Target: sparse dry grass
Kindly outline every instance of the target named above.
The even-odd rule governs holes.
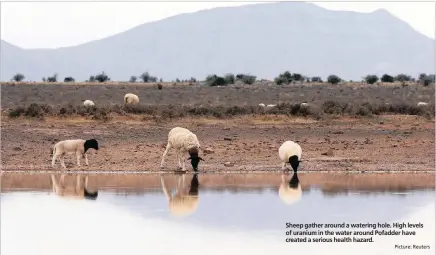
[[[28,84],[24,83],[19,86],[1,84],[2,96],[1,105],[5,115],[13,118],[22,116],[39,118],[52,117],[81,116],[97,120],[109,120],[116,116],[139,115],[145,120],[154,120],[158,121],[175,119],[185,117],[210,117],[223,119],[236,116],[249,115],[280,115],[312,117],[318,119],[327,115],[332,116],[367,116],[385,114],[395,114],[418,115],[433,118],[435,114],[434,105],[435,94],[434,84],[426,87],[420,85],[398,86],[365,85],[346,86],[342,85],[312,84],[279,86],[267,84],[223,87],[193,86],[165,86],[160,90],[151,83],[146,86],[129,83],[95,83],[101,86],[87,84],[65,86],[57,84],[48,85]],[[134,106],[123,106],[123,98],[126,93],[136,93],[140,99],[140,105]],[[256,105],[260,103],[271,104],[277,104],[276,108],[266,111]],[[82,105],[85,99],[93,100],[97,106],[87,108]],[[416,107],[419,101],[430,103],[428,107]],[[305,101],[311,104],[309,108],[300,107],[300,103]]]

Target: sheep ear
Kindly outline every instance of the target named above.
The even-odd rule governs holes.
[[[199,160],[205,161],[203,158],[199,157]]]
[[[190,157],[186,160],[190,160],[192,158]]]

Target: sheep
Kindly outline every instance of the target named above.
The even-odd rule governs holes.
[[[76,154],[77,158],[77,166],[81,167],[80,163],[80,159],[81,155],[85,160],[85,164],[88,166],[89,165],[87,156],[86,152],[91,148],[97,150],[99,149],[98,142],[94,139],[85,140],[81,139],[76,139],[74,140],[64,140],[57,143],[51,148],[51,154],[53,155],[52,162],[52,166],[54,169],[56,158],[60,157],[61,164],[64,169],[66,168],[64,161],[64,156],[67,154]]]
[[[419,106],[426,106],[429,104],[425,102],[420,102],[416,105]]]
[[[265,104],[263,103],[258,104],[259,107],[265,107]]]
[[[270,104],[266,105],[266,108],[272,108],[276,106],[275,104]]]
[[[191,164],[194,170],[194,171],[198,171],[198,165],[200,160],[204,160],[198,155],[200,148],[200,144],[198,140],[196,135],[187,129],[180,127],[176,127],[171,129],[168,135],[168,142],[165,150],[162,156],[160,167],[163,168],[164,162],[165,162],[165,158],[169,150],[173,147],[176,151],[176,156],[179,164],[179,168],[185,171],[185,162],[182,158],[184,153],[188,152],[190,156],[187,160],[191,160]]]
[[[293,204],[297,202],[301,199],[302,193],[301,185],[299,181],[298,176],[296,172],[295,171],[291,179],[287,182],[284,174],[282,174],[282,180],[281,184],[279,188],[279,196],[282,201],[286,204]]]
[[[131,93],[127,93],[124,97],[124,103],[127,104],[139,104],[139,97],[136,95]]]
[[[76,185],[73,187],[70,186],[68,187],[65,186],[65,174],[62,174],[60,178],[60,183],[58,183],[56,179],[54,174],[51,174],[51,178],[53,191],[56,195],[63,197],[75,199],[91,199],[95,200],[96,199],[98,195],[98,191],[92,192],[89,191],[87,187],[88,187],[88,176],[85,176],[84,180],[84,184],[82,181],[83,179],[81,175],[77,175],[76,180]]]
[[[304,102],[300,104],[300,107],[307,107],[308,105],[308,103],[306,102]]]
[[[90,100],[85,100],[83,104],[85,106],[95,106],[94,102]]]
[[[295,172],[297,172],[302,154],[302,150],[299,144],[295,142],[291,141],[285,141],[279,148],[278,153],[279,151],[279,157],[282,162],[282,170],[286,170],[286,163],[289,163]]]
[[[170,213],[175,216],[186,216],[192,213],[197,210],[199,201],[198,191],[199,183],[197,173],[195,173],[191,180],[191,185],[188,191],[185,187],[185,174],[178,177],[178,183],[176,188],[176,192],[172,197],[165,184],[163,177],[161,175],[161,183],[163,191],[168,201],[168,205]]]

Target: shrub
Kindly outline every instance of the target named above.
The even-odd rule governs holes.
[[[333,84],[338,84],[341,80],[341,78],[336,75],[329,75],[327,79],[328,83]]]
[[[435,77],[434,73],[433,75],[428,75],[424,73],[421,73],[419,76],[419,83],[423,85],[423,86],[427,86],[431,84],[429,83],[435,83]]]
[[[397,74],[399,75],[395,76],[394,80],[396,81],[403,82],[411,81],[411,79],[412,79],[410,75],[402,74]]]
[[[15,74],[12,78],[12,80],[17,81],[15,82],[20,82],[24,80],[25,78],[26,77],[22,74],[20,73]]]
[[[129,80],[129,82],[134,83],[137,81],[137,76],[131,76]]]
[[[75,79],[74,78],[69,76],[70,77],[65,77],[64,80],[64,82],[75,82]]]
[[[55,74],[53,76],[49,77],[47,77],[47,82],[57,82],[57,76],[59,75]]]
[[[381,78],[381,82],[392,83],[394,82],[394,77],[387,74],[383,74]]]
[[[143,73],[138,77],[145,83],[152,82],[157,82],[157,77],[153,76],[152,76],[147,72],[145,72]]]
[[[99,82],[103,82],[110,81],[110,77],[109,79],[108,74],[107,76],[103,70],[102,73],[99,74],[95,76],[95,80]]]
[[[228,84],[234,84],[235,82],[235,75],[231,74],[226,74],[224,77],[225,83]]]
[[[366,75],[368,76],[364,77],[365,82],[369,84],[373,84],[377,82],[379,79],[377,75]]]
[[[226,82],[224,78],[214,74],[212,75],[208,75],[205,80],[206,84],[209,86],[222,86],[226,85]]]
[[[90,76],[88,81],[91,82],[95,82],[96,81],[95,76],[92,75]]]
[[[289,71],[285,71],[284,73],[279,74],[279,76],[274,79],[274,81],[277,85],[288,84],[292,82],[292,76],[290,72]]]
[[[311,78],[311,82],[318,82],[322,83],[323,82],[321,77],[316,76]]]
[[[245,84],[251,85],[252,84],[255,82],[257,77],[252,75],[246,74],[237,74],[236,76],[236,80],[243,82]]]

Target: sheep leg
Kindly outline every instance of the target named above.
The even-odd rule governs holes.
[[[165,158],[168,152],[171,147],[170,143],[168,143],[164,152],[162,156],[162,158],[160,166],[162,169],[165,161]]]
[[[76,193],[78,193],[81,189],[81,183],[82,179],[80,173],[78,176],[77,174],[76,181]]]
[[[286,162],[283,162],[281,168],[283,171],[286,170]]]
[[[64,182],[65,184],[65,174],[62,174],[60,178],[60,184],[62,189],[66,188],[65,187]]]
[[[89,166],[88,158],[86,153],[84,154],[85,160],[86,167],[87,166]]]
[[[56,160],[59,156],[59,154],[55,154],[55,156],[54,154],[52,158],[52,162],[51,165],[52,163],[52,168],[55,168],[55,162]]]
[[[52,174],[51,177],[53,187],[52,187],[53,189],[53,191],[55,194],[58,188],[58,185],[55,175]]]
[[[80,167],[81,165],[80,164],[80,160],[81,156],[78,152],[76,155],[77,159],[77,166]]]
[[[85,186],[83,187],[87,188],[88,186],[88,174],[85,178],[85,185],[84,183]]]
[[[64,157],[65,157],[63,153],[61,156],[60,154],[60,159],[62,167],[65,169],[66,169],[66,166],[64,161]]]
[[[179,168],[177,169],[182,169],[181,161],[181,157],[179,153],[179,151],[176,152],[176,157],[178,162]]]

